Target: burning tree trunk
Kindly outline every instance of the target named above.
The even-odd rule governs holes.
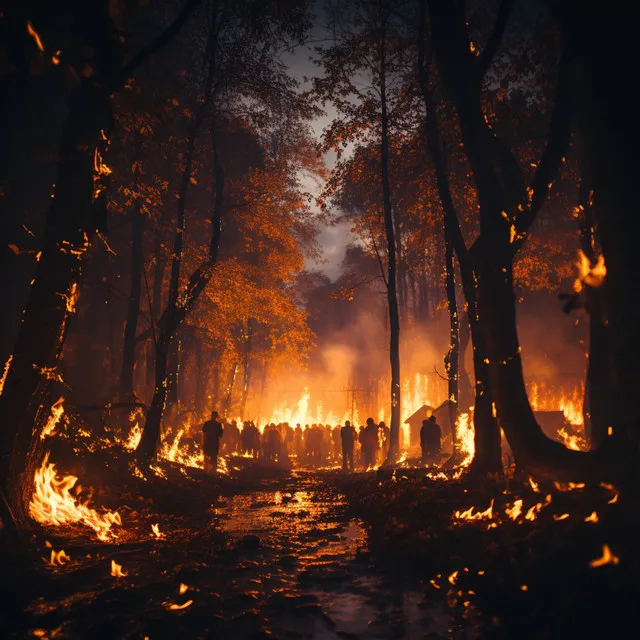
[[[589,329],[589,347],[583,409],[585,436],[592,449],[599,447],[608,436],[608,427],[618,422],[613,413],[613,403],[615,383],[613,376],[611,341],[605,315],[605,297],[606,285],[597,288],[581,283],[586,300],[585,305],[588,313]],[[582,214],[581,245],[583,253],[591,264],[596,264],[598,257],[596,250],[595,223],[593,219],[593,203],[586,170],[584,168],[580,190],[580,209]]]
[[[4,486],[10,477],[18,482],[10,490],[9,500],[18,508],[19,475],[28,467],[28,454],[32,441],[33,420],[41,400],[42,371],[56,369],[66,332],[70,314],[74,312],[79,290],[82,268],[90,240],[98,225],[95,211],[103,221],[106,208],[104,179],[109,171],[102,163],[112,123],[109,91],[84,78],[72,96],[69,117],[62,134],[54,197],[48,215],[37,269],[23,317],[0,402],[0,412],[3,417],[3,427],[0,439],[0,477]],[[117,61],[117,51],[111,53]]]
[[[435,53],[444,83],[456,106],[465,149],[474,174],[480,210],[480,235],[473,248],[478,284],[476,319],[481,322],[486,349],[486,362],[498,416],[517,462],[535,473],[561,479],[579,480],[614,471],[598,456],[571,451],[545,436],[536,421],[526,394],[517,331],[512,266],[515,253],[526,237],[527,232],[547,194],[568,143],[570,119],[567,84],[569,72],[567,50],[562,57],[556,102],[552,113],[550,137],[530,187],[526,190],[521,171],[514,157],[486,123],[480,100],[482,56],[479,64],[471,52],[464,19],[447,0],[432,0],[429,4]]]
[[[162,236],[157,230],[154,237],[154,277],[151,308],[150,310],[151,332],[152,341],[149,346],[147,351],[146,372],[147,386],[150,390],[154,388],[155,372],[155,362],[156,324],[161,315],[162,307],[162,293],[166,263],[162,253]]]
[[[494,412],[486,360],[484,335],[477,311],[476,269],[471,252],[466,247],[451,194],[445,155],[441,140],[436,103],[433,92],[429,87],[429,63],[425,43],[426,8],[424,0],[421,3],[421,12],[418,37],[420,84],[426,109],[426,130],[427,142],[434,164],[438,189],[443,211],[445,239],[447,294],[450,317],[455,313],[455,323],[451,321],[451,335],[450,354],[455,346],[456,360],[455,380],[456,384],[455,409],[458,403],[457,389],[459,354],[459,326],[455,293],[455,274],[453,260],[454,248],[460,267],[463,292],[467,301],[468,314],[473,346],[475,383],[474,428],[475,454],[472,469],[484,473],[494,473],[502,470],[500,433]],[[456,460],[457,450],[454,446],[453,464]]]
[[[456,295],[454,249],[450,238],[447,232],[448,226],[445,221],[445,263],[446,291],[449,321],[449,332],[450,340],[449,349],[445,357],[445,370],[447,375],[448,385],[449,416],[450,424],[455,426],[458,416],[458,391],[459,369],[459,325]],[[458,449],[458,439],[454,437],[454,451]]]
[[[80,11],[75,27],[77,32],[88,34],[94,52],[93,59],[98,62],[91,76],[76,74],[80,79],[70,98],[69,113],[61,138],[54,196],[48,213],[38,266],[24,313],[0,402],[0,412],[3,417],[3,427],[0,439],[0,478],[5,500],[11,503],[13,513],[19,516],[23,505],[20,499],[20,476],[30,464],[30,452],[33,447],[33,421],[40,398],[41,371],[56,369],[70,315],[75,310],[83,264],[92,236],[97,229],[104,229],[106,220],[106,177],[110,171],[102,161],[106,152],[112,125],[111,95],[120,89],[140,63],[167,44],[186,20],[196,2],[189,2],[175,22],[155,41],[143,49],[123,69],[118,42],[113,36],[116,30],[110,19],[105,2],[93,12]],[[7,523],[11,522],[11,513],[3,512]]]
[[[391,462],[398,458],[400,446],[401,393],[400,382],[400,356],[399,352],[400,334],[400,325],[397,292],[396,255],[396,244],[389,178],[389,140],[386,87],[385,49],[386,43],[383,37],[380,52],[380,90],[381,112],[381,175],[383,194],[383,206],[384,222],[387,245],[387,279],[386,277],[390,336],[391,392],[390,444],[387,459]]]
[[[138,320],[141,298],[141,288],[144,264],[143,243],[143,232],[144,220],[141,208],[140,202],[136,201],[132,214],[131,280],[122,356],[122,365],[120,377],[120,400],[135,400],[134,385],[135,354]]]
[[[633,450],[637,457],[639,446],[640,407],[636,397],[640,382],[640,343],[638,339],[637,318],[630,308],[630,302],[640,289],[640,262],[638,258],[637,234],[631,232],[637,213],[637,153],[638,135],[631,87],[626,79],[627,70],[624,61],[635,55],[632,16],[621,11],[609,11],[604,3],[594,3],[578,9],[573,2],[567,0],[559,5],[566,12],[568,45],[575,56],[579,73],[573,75],[572,95],[574,99],[578,126],[584,141],[584,157],[591,180],[590,187],[593,191],[593,212],[599,241],[606,263],[606,287],[603,294],[606,317],[610,331],[612,354],[615,370],[614,403],[620,414],[614,429],[614,437],[623,436],[633,443]],[[597,31],[600,44],[595,51],[585,29]]]
[[[182,350],[182,338],[174,336],[169,349],[169,354],[167,363],[166,382],[167,389],[166,400],[166,408],[176,407],[179,403],[180,365],[180,354]]]

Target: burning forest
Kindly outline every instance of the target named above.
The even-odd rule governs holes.
[[[0,65],[3,88],[0,241],[2,299],[0,345],[0,522],[3,638],[363,638],[601,638],[629,634],[636,598],[640,411],[637,404],[639,345],[633,302],[640,289],[635,230],[637,126],[628,68],[635,57],[631,17],[617,4],[505,0],[468,3],[451,0],[183,0],[27,2],[0,9]]]

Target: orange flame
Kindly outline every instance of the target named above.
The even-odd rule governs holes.
[[[128,573],[123,571],[122,569],[122,565],[117,564],[114,560],[111,560],[111,576],[118,578],[125,577],[129,574]]]
[[[29,506],[29,513],[32,518],[41,524],[59,526],[80,523],[89,527],[95,531],[99,540],[106,541],[117,536],[111,529],[114,524],[121,525],[121,518],[118,512],[107,511],[101,515],[85,504],[78,503],[77,498],[71,495],[71,491],[77,483],[78,478],[72,475],[58,476],[55,465],[49,462],[49,453],[47,453],[40,468],[36,470],[34,477],[34,491]]]
[[[0,379],[0,394],[1,396],[3,391],[4,387],[4,386],[9,370],[13,357],[11,354],[5,364],[2,377]]]
[[[39,437],[43,440],[55,433],[55,429],[61,418],[64,413],[64,406],[63,408],[64,397],[61,396],[51,407],[51,413]]]
[[[592,568],[600,567],[608,564],[612,564],[617,565],[619,562],[619,557],[615,556],[611,551],[607,544],[603,544],[602,556],[593,560],[589,562],[589,566]]]
[[[70,557],[66,554],[64,550],[57,552],[52,549],[50,556],[49,563],[52,567],[57,565],[60,566],[66,562],[70,561]]]

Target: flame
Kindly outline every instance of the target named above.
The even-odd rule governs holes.
[[[165,603],[165,607],[166,605],[169,610],[182,610],[187,608],[193,604],[193,600],[189,600],[184,603],[180,605],[175,603]]]
[[[138,422],[135,422],[130,431],[127,440],[124,444],[127,449],[132,450],[136,450],[140,442],[142,435],[142,430]]]
[[[51,406],[51,413],[39,437],[43,440],[52,435],[55,431],[57,425],[64,413],[64,409],[63,405],[64,399],[62,396]]]
[[[62,294],[65,300],[66,311],[70,314],[75,313],[76,309],[76,304],[79,297],[79,292],[78,287],[76,282],[73,282],[70,287],[69,292],[67,295]]]
[[[612,564],[617,565],[619,562],[619,557],[615,556],[611,551],[608,546],[609,545],[604,544],[602,550],[602,556],[593,560],[589,562],[589,566],[592,568],[600,567],[608,564]]]
[[[40,468],[36,470],[34,477],[34,490],[29,507],[29,513],[32,518],[41,524],[59,526],[80,523],[89,527],[95,531],[99,540],[106,541],[117,536],[111,529],[114,524],[121,525],[121,518],[118,512],[107,511],[103,514],[99,514],[86,504],[78,503],[77,498],[71,495],[71,491],[77,482],[78,478],[72,475],[58,476],[54,464],[49,462],[49,453],[47,453]]]
[[[596,523],[600,520],[599,519],[597,512],[593,511],[591,514],[584,519],[584,522]]]
[[[5,383],[10,367],[13,357],[13,355],[10,355],[4,366],[4,368],[2,376],[0,379],[0,395],[2,395]]]
[[[613,504],[617,502],[619,497],[619,493],[615,486],[612,485],[607,483],[601,482],[600,485],[601,486],[606,489],[610,491],[614,494],[610,500],[609,499],[608,504]]]
[[[578,267],[579,275],[574,284],[574,290],[578,293],[582,291],[585,285],[592,288],[598,288],[604,283],[607,271],[603,254],[599,255],[594,266],[581,249],[578,256]]]
[[[539,493],[539,487],[537,483],[533,480],[531,476],[529,476],[528,480],[531,487],[534,492]]]
[[[506,514],[513,520],[516,521],[522,512],[523,499],[519,499],[514,502],[513,507],[506,507],[505,510]]]
[[[152,532],[155,536],[157,539],[162,538],[166,536],[159,530],[159,523],[157,523],[151,525]]]
[[[129,574],[126,572],[122,571],[122,565],[117,564],[114,560],[111,560],[111,576],[118,578],[125,577]]]
[[[465,456],[460,466],[465,467],[472,463],[475,452],[475,429],[473,423],[470,419],[469,413],[461,413],[456,423],[456,431],[457,437],[461,451]]]
[[[42,52],[44,52],[44,47],[40,37],[33,27],[32,23],[29,21],[27,21],[27,30],[28,34],[32,37],[38,48]]]
[[[457,580],[458,572],[458,570],[457,570],[452,573],[452,574],[448,576],[448,580],[451,585],[455,585]]]
[[[51,566],[62,565],[66,562],[70,561],[70,557],[66,554],[64,550],[57,552],[52,549],[50,556],[49,563]]]
[[[476,511],[474,514],[474,507],[472,506],[467,510],[462,512],[458,511],[454,511],[454,518],[460,520],[485,520],[483,519],[491,520],[493,517],[493,510],[494,500],[492,499],[490,504],[488,508],[484,511]]]

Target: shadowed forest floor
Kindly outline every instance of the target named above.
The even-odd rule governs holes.
[[[103,483],[85,471],[99,487],[92,502],[120,510],[124,526],[116,543],[93,542],[90,529],[34,529],[32,541],[43,557],[42,563],[25,571],[22,557],[3,553],[2,616],[5,637],[86,638],[345,638],[506,638],[605,637],[630,622],[636,608],[638,555],[634,548],[637,519],[621,498],[612,504],[612,490],[602,488],[553,491],[551,502],[540,508],[536,521],[525,520],[526,510],[545,499],[545,487],[536,494],[527,483],[473,485],[467,480],[448,482],[424,479],[424,469],[347,475],[338,471],[284,470],[241,460],[229,476],[211,479],[198,470],[161,464],[166,478],[133,479],[125,486]],[[452,514],[472,506],[484,511],[494,499],[492,519],[458,520]],[[602,555],[602,544],[608,544],[620,563],[590,568],[589,562]],[[50,567],[48,542],[71,557],[63,566]],[[514,522],[506,512],[518,498],[523,500],[521,514]],[[126,577],[110,576],[111,560],[121,565]],[[111,460],[111,477],[124,461]],[[584,521],[596,510],[599,522]],[[161,538],[154,536],[151,525],[157,523]]]

